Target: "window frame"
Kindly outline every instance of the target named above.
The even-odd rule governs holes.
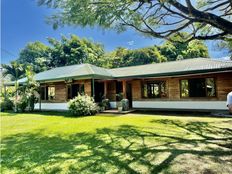
[[[195,99],[199,98],[201,99],[205,99],[210,98],[208,99],[216,98],[218,97],[217,90],[217,78],[215,77],[194,77],[190,78],[187,78],[179,79],[179,86],[180,94],[179,94],[181,99]],[[206,96],[204,97],[192,97],[188,96],[186,97],[182,96],[182,85],[181,81],[183,80],[187,80],[188,81],[192,79],[204,79],[205,88],[205,92]],[[215,95],[216,96],[208,96],[207,93],[207,84],[206,79],[210,79],[210,78],[214,79]],[[188,86],[188,91],[189,89],[189,84]]]
[[[56,98],[56,89],[55,85],[48,85],[47,87],[46,85],[47,91],[47,101],[54,101]],[[52,99],[50,99],[49,94],[49,88],[51,88],[54,87],[54,98]]]
[[[72,88],[73,90],[72,86],[74,85],[78,85],[78,89],[79,93],[80,91],[83,86],[83,94],[85,94],[85,84],[83,83],[69,83],[71,84],[67,84],[66,87],[66,99],[69,100],[73,99],[74,98],[72,92],[73,94],[73,91]],[[71,98],[69,98],[68,88],[69,89],[70,87],[70,94]]]
[[[167,85],[167,80],[145,80],[141,81],[141,98],[144,99],[164,99],[168,98]],[[144,87],[146,84],[147,90],[147,94],[148,92],[148,85],[150,84],[158,84],[159,96],[160,97],[149,97],[148,94],[146,98],[144,95]],[[161,93],[162,90],[161,87],[162,89],[161,84],[164,83],[165,94],[167,95],[163,96],[161,95],[162,91]]]
[[[41,101],[54,101],[56,97],[55,98],[56,94],[56,89],[55,85],[42,85],[44,86],[40,86],[40,95]],[[54,87],[54,91],[55,95],[54,93],[54,99],[50,99],[49,97],[48,90],[49,87]],[[42,94],[42,89],[44,94],[43,96],[42,98],[41,92]]]

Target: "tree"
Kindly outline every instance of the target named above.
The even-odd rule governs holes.
[[[77,64],[86,63],[90,63],[99,66],[103,66],[104,64],[104,49],[102,45],[97,43],[94,43],[86,39],[81,39],[75,35],[71,35],[71,36],[72,37],[68,38],[64,36],[63,35],[60,41],[53,38],[49,38],[48,40],[51,46],[49,49],[50,54],[51,58],[51,66],[54,67]]]
[[[232,60],[232,39],[231,38],[227,38],[227,39],[223,41],[218,44],[219,48],[224,49],[226,49],[227,50],[229,54],[230,60]]]
[[[23,95],[27,95],[26,96],[28,103],[28,107],[29,111],[34,111],[34,107],[36,102],[38,102],[39,94],[39,84],[35,81],[34,76],[33,68],[31,66],[27,66],[26,71],[26,75],[27,79],[26,84],[24,87],[23,91]]]
[[[167,60],[165,56],[162,55],[156,46],[152,46],[154,47],[148,47],[139,49],[131,50],[125,49],[127,48],[119,47],[117,48],[108,55],[111,59],[111,67],[119,67],[128,66],[141,65],[153,63],[165,62]]]
[[[127,27],[131,27],[140,32],[152,37],[169,39],[174,34],[184,31],[191,31],[188,37],[184,38],[184,41],[189,41],[195,39],[203,40],[212,39],[224,39],[232,34],[232,22],[230,21],[232,16],[231,10],[232,6],[231,0],[223,0],[219,1],[213,0],[200,0],[196,1],[192,0],[179,1],[175,0],[111,0],[68,0],[64,1],[56,0],[38,0],[38,5],[46,5],[52,8],[58,8],[59,11],[48,18],[48,22],[52,24],[54,28],[65,25],[69,25],[92,26],[97,25],[106,28],[114,28],[120,31],[124,31]]]
[[[49,53],[48,51],[49,47],[42,43],[38,41],[30,43],[28,43],[20,52],[19,57],[17,60],[17,62],[21,63],[21,64],[33,66],[33,70],[37,73],[38,72],[44,71],[50,68],[50,62]]]
[[[24,76],[24,70],[21,64],[20,64],[15,61],[14,61],[9,64],[11,65],[2,64],[3,70],[3,74],[2,72],[3,77],[7,77],[6,76],[10,77],[12,81],[15,81],[15,92],[16,90],[15,100],[17,100],[18,96],[18,85],[19,87],[18,81],[20,78]],[[16,112],[18,110],[18,106],[16,102],[15,108]]]
[[[16,62],[17,61],[12,61],[9,65],[5,64],[2,64],[3,71],[2,73],[3,77],[4,77],[8,76],[12,81],[16,81],[22,77],[24,76],[24,70],[22,66],[23,65]]]
[[[181,33],[178,35],[173,35],[171,38],[172,42],[168,41],[166,41],[163,45],[159,46],[158,47],[160,51],[163,56],[167,57],[167,61],[172,61],[185,59],[192,58],[204,57],[207,58],[209,57],[208,49],[204,42],[199,40],[193,40],[189,42],[180,42],[181,38],[187,35],[187,33]]]

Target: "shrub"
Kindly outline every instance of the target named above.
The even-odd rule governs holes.
[[[28,100],[26,95],[19,95],[15,98],[13,98],[14,107],[14,111],[17,112],[24,112],[26,108],[28,105]]]
[[[13,102],[8,98],[2,98],[1,102],[0,106],[1,104],[0,108],[1,106],[1,111],[12,110],[13,108]]]
[[[128,111],[129,109],[129,100],[127,99],[122,99],[120,102],[122,103],[123,111]]]
[[[68,108],[71,113],[76,116],[80,116],[95,115],[98,111],[99,109],[96,103],[95,103],[93,98],[87,95],[82,95],[78,94],[78,96],[68,102]]]
[[[106,110],[110,109],[110,104],[109,99],[103,99],[102,102],[103,107],[104,106]]]

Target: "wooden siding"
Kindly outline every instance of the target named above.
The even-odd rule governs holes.
[[[42,86],[54,86],[55,88],[55,99],[53,100],[44,100],[41,102],[58,103],[65,102],[69,101],[67,99],[67,92],[68,94],[67,85],[69,85],[64,82],[55,82],[53,83],[48,83],[40,85]],[[84,84],[84,89],[86,94],[90,96],[91,96],[91,80],[76,80],[71,83],[68,84]]]
[[[204,75],[198,75],[190,76],[166,78],[150,78],[148,79],[152,81],[152,80],[156,81],[160,80],[162,81],[166,81],[166,87],[167,97],[165,98],[148,99],[142,98],[142,80],[133,80],[132,83],[132,91],[133,99],[134,101],[153,100],[164,100],[175,101],[190,100],[188,101],[200,100],[204,101],[209,100],[216,101],[214,100],[221,101],[225,101],[228,93],[232,90],[232,72],[226,72],[228,73],[223,73]],[[216,97],[209,97],[189,98],[181,98],[180,95],[180,80],[186,79],[190,79],[191,78],[215,78],[216,90]],[[147,79],[142,79],[145,80]]]
[[[133,80],[132,83],[132,99],[135,100],[140,100],[142,97],[142,91],[141,86],[142,88],[141,84],[141,80]]]
[[[199,75],[179,77],[160,78],[139,79],[126,79],[130,81],[131,81],[132,87],[132,95],[133,101],[154,101],[164,100],[173,101],[197,101],[199,100],[206,101],[210,100],[215,101],[225,101],[226,99],[227,94],[231,91],[232,91],[232,72],[226,72],[228,73],[223,73],[204,75]],[[210,97],[212,98],[207,97],[197,98],[181,98],[180,95],[180,80],[184,79],[188,79],[191,78],[215,78],[216,90],[216,97]],[[150,99],[146,99],[142,98],[142,81],[144,80],[155,80],[153,81],[161,80],[166,81],[166,87],[167,97],[163,98]],[[52,83],[48,83],[41,86],[55,86],[55,99],[51,101],[42,101],[45,102],[57,103],[62,102],[67,102],[67,84],[63,82],[56,82]],[[106,93],[107,91],[106,97],[111,101],[115,101],[116,99],[116,81],[114,80],[107,80],[107,86]],[[81,80],[77,81],[71,82],[74,83],[84,84],[84,89],[86,94],[90,96],[91,94],[91,80]]]
[[[91,80],[85,80],[84,82],[84,86],[85,94],[89,95],[90,97],[92,93],[90,92],[92,91],[91,86]]]
[[[57,102],[62,102],[66,101],[66,97],[67,99],[66,94],[66,84],[64,83],[57,83],[59,84],[55,84],[55,99],[53,99]]]
[[[111,80],[113,81],[108,81],[107,84],[107,93],[106,98],[107,98],[111,101],[116,101],[116,81],[115,81]]]

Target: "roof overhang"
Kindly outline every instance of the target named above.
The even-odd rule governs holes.
[[[202,70],[198,70],[186,71],[188,72],[184,71],[174,72],[168,73],[170,72],[164,73],[148,74],[144,75],[140,75],[126,76],[119,76],[114,78],[117,79],[123,79],[132,78],[136,79],[141,78],[155,78],[170,77],[187,76],[196,75],[218,73],[232,72],[232,67],[229,68],[221,69]]]

